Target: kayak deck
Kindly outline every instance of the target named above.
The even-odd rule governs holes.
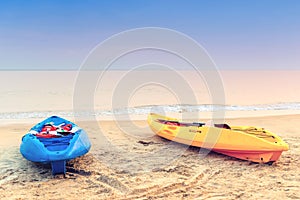
[[[49,138],[37,137],[40,142],[42,142],[47,149],[47,150],[52,151],[62,151],[66,149],[69,146],[71,141],[74,136],[74,134],[69,134],[69,135],[57,138]]]

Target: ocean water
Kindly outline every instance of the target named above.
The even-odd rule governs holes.
[[[68,118],[78,117],[88,118],[89,116],[102,118],[126,115],[134,116],[138,119],[144,119],[149,112],[168,113],[211,113],[214,111],[224,111],[225,114],[232,113],[237,117],[243,113],[251,113],[255,115],[260,116],[267,112],[271,114],[278,113],[291,114],[300,113],[300,71],[221,71],[220,76],[222,77],[224,92],[224,105],[216,105],[211,99],[209,88],[201,77],[193,71],[179,71],[178,73],[183,81],[187,83],[197,101],[191,102],[187,97],[186,101],[179,101],[177,94],[190,94],[186,93],[180,93],[182,88],[174,88],[174,86],[181,85],[173,79],[167,71],[137,71],[129,74],[125,71],[108,71],[100,78],[97,86],[93,85],[96,89],[91,90],[90,101],[82,101],[83,103],[92,102],[94,103],[94,111],[87,111],[85,106],[90,107],[83,104],[79,112],[74,112],[74,101],[78,101],[85,100],[87,94],[82,94],[79,100],[74,97],[74,93],[78,86],[77,83],[78,72],[72,71],[6,71],[0,73],[0,123],[5,124],[8,120],[15,122],[26,119],[35,123],[35,119],[42,119],[53,115],[57,115]],[[147,79],[149,81],[149,77],[156,77],[157,82],[138,82],[139,85],[133,85],[132,91],[124,91],[128,85],[129,89],[135,79],[142,81]],[[113,106],[113,102],[118,94],[126,96],[118,106]],[[94,72],[84,72],[89,77],[94,75]],[[158,83],[165,79],[169,80],[164,85]],[[125,86],[122,91],[120,86]],[[89,86],[87,78],[87,87]],[[173,90],[169,90],[173,86]]]

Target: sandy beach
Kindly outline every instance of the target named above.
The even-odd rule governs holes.
[[[68,162],[66,178],[59,175],[52,177],[49,166],[31,163],[23,158],[19,152],[19,143],[25,130],[30,128],[33,124],[24,124],[1,126],[1,134],[7,136],[1,139],[0,144],[0,165],[1,169],[0,178],[0,199],[71,199],[81,197],[87,199],[299,199],[300,179],[300,139],[297,126],[300,122],[300,115],[286,115],[282,116],[276,116],[235,119],[229,119],[225,121],[233,125],[240,125],[244,124],[260,126],[270,130],[282,137],[290,145],[290,150],[283,153],[280,159],[271,166],[263,164],[256,164],[211,152],[205,157],[199,156],[199,148],[189,147],[177,144],[172,147],[184,152],[169,163],[164,162],[169,155],[165,152],[155,156],[156,163],[164,163],[160,166],[150,166],[149,161],[154,158],[147,159],[146,156],[158,151],[169,142],[156,136],[149,129],[143,128],[144,132],[139,132],[140,137],[136,135],[125,135],[113,121],[99,122],[99,126],[103,132],[108,129],[107,138],[116,149],[106,149],[101,143],[99,135],[96,129],[90,128],[90,122],[82,122],[93,144],[91,152],[84,156]],[[125,122],[121,125],[134,130],[138,127],[147,127],[146,120],[134,121],[135,127],[129,122]],[[121,156],[120,151],[129,152],[132,157],[128,158],[126,153]],[[145,165],[150,167],[146,171]],[[139,169],[135,166],[144,166]]]

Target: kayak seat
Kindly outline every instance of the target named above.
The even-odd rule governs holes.
[[[219,128],[230,129],[232,128],[227,124],[215,124],[215,127]]]

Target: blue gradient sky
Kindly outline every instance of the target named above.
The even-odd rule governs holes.
[[[220,69],[300,69],[300,1],[296,0],[192,0],[183,1],[171,0],[154,1],[126,0],[113,1],[71,0],[53,0],[49,1],[31,0],[8,0],[0,2],[0,70],[15,69],[77,69],[92,48],[105,39],[114,34],[129,29],[148,26],[163,27],[177,30],[186,34],[193,38],[205,48]]]

